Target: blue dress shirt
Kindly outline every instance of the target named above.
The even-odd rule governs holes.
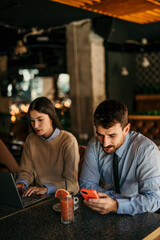
[[[46,195],[47,194],[53,194],[56,190],[56,186],[50,183],[46,183],[41,186],[42,187],[46,187],[47,189]],[[51,136],[47,139],[41,136],[40,136],[44,141],[48,142],[52,140],[57,137],[60,133],[60,129],[58,128],[56,128]],[[18,179],[20,180],[16,181],[16,183],[21,183],[21,182],[25,184],[25,189],[29,188],[28,187],[28,181],[25,179]]]
[[[114,193],[114,183],[112,161],[113,163],[113,154],[108,155],[104,151],[97,138],[93,137],[88,144],[87,148],[80,178],[80,188],[94,189],[98,192],[103,192],[112,198],[117,200],[118,204],[118,214],[125,214],[134,215],[138,213],[150,212],[154,212],[160,208],[160,152],[157,146],[150,140],[141,134],[136,132],[130,131],[126,136],[124,144],[115,151],[118,156],[119,162],[118,171],[120,188],[121,194]],[[105,185],[105,188],[102,188],[99,184],[100,178]]]

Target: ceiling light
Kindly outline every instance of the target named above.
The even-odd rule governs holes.
[[[150,66],[150,63],[147,57],[145,56],[144,56],[142,61],[142,65],[145,69],[146,68]]]
[[[27,53],[28,51],[27,47],[23,44],[22,40],[18,40],[16,45],[14,49],[14,55],[22,55]]]
[[[20,38],[17,42],[15,47],[11,49],[11,55],[13,59],[18,59],[23,57],[27,57],[29,55],[29,51],[27,46],[25,45],[24,44],[22,40]]]
[[[121,75],[124,76],[128,76],[129,74],[129,73],[126,67],[123,66],[121,71]]]
[[[144,45],[147,45],[148,44],[148,40],[146,38],[142,38],[141,42],[143,46]]]

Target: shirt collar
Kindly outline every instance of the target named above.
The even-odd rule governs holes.
[[[40,136],[44,141],[48,142],[56,138],[60,133],[60,129],[58,128],[57,127],[49,138],[47,138],[47,139],[41,136]]]
[[[117,154],[120,159],[122,155],[124,151],[124,149],[125,149],[129,139],[129,133],[128,133],[125,138],[125,140],[122,146],[121,146],[116,150],[116,154]]]

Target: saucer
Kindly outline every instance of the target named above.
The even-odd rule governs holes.
[[[57,204],[52,205],[52,209],[57,212],[61,212],[60,203],[55,203]],[[79,205],[77,204],[75,204],[74,207],[74,211],[78,209]]]

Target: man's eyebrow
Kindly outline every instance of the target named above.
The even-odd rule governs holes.
[[[109,134],[109,136],[113,136],[118,135],[116,133],[113,133]]]
[[[108,136],[115,136],[117,134],[115,133],[110,133],[112,134],[108,134]],[[96,134],[103,136],[104,136],[104,135],[96,131]]]
[[[96,134],[100,135],[104,135],[102,134],[100,134],[100,133],[96,131]]]

